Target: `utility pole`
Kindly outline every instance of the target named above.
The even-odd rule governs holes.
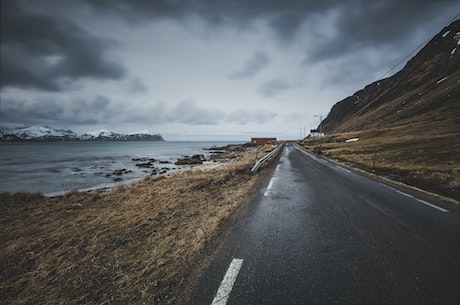
[[[322,144],[322,120],[323,116],[321,115],[314,115],[315,117],[319,117],[320,119],[319,129],[320,145],[319,149],[321,152]]]

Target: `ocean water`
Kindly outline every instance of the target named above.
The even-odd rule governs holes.
[[[0,192],[16,192],[20,191],[35,192],[41,192],[47,194],[94,187],[111,186],[117,178],[122,180],[116,183],[123,183],[149,175],[155,170],[161,171],[181,168],[173,163],[180,158],[197,154],[203,154],[208,157],[211,152],[205,149],[214,146],[224,146],[231,143],[226,142],[119,142],[74,142],[0,143]],[[152,163],[155,169],[135,166],[140,163],[147,163],[151,159],[156,159]]]

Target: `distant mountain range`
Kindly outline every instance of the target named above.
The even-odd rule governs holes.
[[[20,142],[23,141],[97,141],[165,141],[159,133],[152,133],[147,131],[143,131],[134,133],[126,134],[103,130],[82,134],[78,134],[71,130],[67,129],[54,129],[42,126],[33,126],[29,127],[13,128],[0,127],[0,141]]]

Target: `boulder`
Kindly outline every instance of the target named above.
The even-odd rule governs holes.
[[[201,164],[207,159],[203,156],[205,155],[199,154],[201,155],[193,155],[192,157],[186,156],[184,158],[180,159],[175,162],[176,165],[196,165]]]

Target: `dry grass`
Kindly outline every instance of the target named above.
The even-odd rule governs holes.
[[[197,263],[212,238],[216,236],[220,228],[241,205],[260,181],[262,174],[251,174],[250,169],[254,162],[257,152],[249,151],[233,157],[232,161],[216,167],[198,168],[157,178],[150,177],[129,186],[121,186],[105,194],[73,192],[58,198],[46,198],[39,194],[1,194],[0,239],[2,246],[0,254],[0,299],[7,304],[171,304],[176,302],[183,280]]]
[[[374,129],[354,132],[329,135],[322,140],[321,151],[326,157],[340,161],[367,171],[373,172],[404,183],[460,201],[460,139],[457,132],[450,128],[444,132],[435,126],[430,126],[430,123],[425,123],[424,127],[416,126],[402,126],[380,130]],[[320,142],[310,140],[302,143],[305,148],[318,150]],[[357,142],[345,143],[344,140],[356,137],[361,139]],[[430,130],[438,131],[430,133]]]

